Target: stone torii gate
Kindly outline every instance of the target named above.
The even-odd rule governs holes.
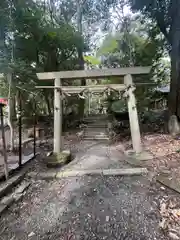
[[[63,93],[67,95],[75,93],[81,93],[86,90],[93,92],[100,92],[109,88],[119,91],[125,90],[126,92],[128,109],[133,149],[137,154],[141,153],[142,149],[140,132],[136,105],[136,101],[134,93],[135,88],[133,84],[132,76],[136,75],[145,75],[150,73],[151,67],[126,67],[128,68],[104,69],[82,70],[71,71],[49,72],[37,73],[38,80],[54,80],[54,86],[37,86],[37,88],[54,88],[54,153],[60,153],[63,147],[62,144],[62,99],[61,97]],[[62,80],[66,79],[70,80],[81,79],[100,79],[106,77],[124,77],[124,84],[97,85],[77,86],[62,86]]]

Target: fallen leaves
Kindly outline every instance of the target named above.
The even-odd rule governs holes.
[[[176,199],[172,200],[169,199],[169,200],[162,199],[160,202],[160,210],[161,220],[159,224],[160,229],[164,231],[165,232],[167,232],[171,240],[172,239],[176,240],[180,239],[180,209],[177,205],[177,203]]]
[[[171,239],[175,240],[179,240],[180,239],[177,233],[175,232],[169,232],[169,234],[168,234]]]
[[[28,238],[30,238],[36,235],[34,234],[36,233],[32,232],[28,234]]]

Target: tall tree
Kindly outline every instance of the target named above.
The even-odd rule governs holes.
[[[26,90],[34,91],[34,86],[38,84],[36,76],[36,72],[43,71],[52,71],[77,69],[78,62],[77,53],[77,49],[80,47],[85,47],[81,37],[72,24],[71,25],[66,21],[64,17],[58,18],[52,5],[50,9],[49,2],[42,3],[42,1],[37,1],[35,2],[31,0],[23,1],[14,1],[6,0],[6,4],[1,6],[5,8],[0,14],[1,21],[5,25],[1,25],[3,34],[2,35],[2,39],[5,46],[0,48],[3,53],[0,57],[1,64],[0,65],[2,72],[10,67],[13,73],[13,77],[12,86],[14,95],[18,88]],[[38,96],[43,96],[47,105],[50,114],[53,107],[52,95],[52,91],[38,90]],[[25,111],[27,106],[26,102],[26,101],[31,99],[28,94],[22,93],[24,106],[23,107]],[[11,63],[10,58],[12,45],[10,39],[13,34],[14,54],[13,60]],[[12,5],[11,18],[8,18],[9,14],[5,13],[9,10],[10,2]],[[30,112],[29,108],[26,113]],[[33,106],[30,103],[28,106]]]
[[[146,14],[156,22],[159,28],[163,34],[169,46],[169,51],[171,59],[171,79],[169,99],[169,107],[170,115],[176,115],[180,118],[180,103],[179,105],[180,99],[180,20],[179,22],[180,16],[180,0],[145,0],[147,1],[141,0],[131,0],[132,9],[136,10],[140,10]]]
[[[88,41],[89,47],[92,45],[91,38],[94,35],[98,28],[105,28],[109,19],[109,15],[111,7],[115,1],[115,0],[108,1],[106,0],[76,0],[76,12],[75,16],[77,24],[77,28],[80,34],[85,40],[87,43]],[[79,69],[84,69],[84,60],[83,53],[85,49],[79,48],[78,51],[79,65]],[[80,99],[79,112],[81,118],[83,117],[84,111],[84,107],[85,101],[82,99]],[[86,85],[86,81],[84,78],[81,82],[81,85]]]
[[[151,77],[149,79],[153,85],[152,85],[154,89],[154,84],[161,84],[165,79],[162,73],[159,68],[160,64],[160,60],[164,53],[162,46],[163,42],[159,37],[159,33],[157,30],[155,25],[146,21],[142,25],[141,15],[136,15],[130,14],[126,16],[121,15],[120,24],[116,22],[117,26],[116,31],[107,35],[99,49],[97,55],[101,57],[103,65],[107,67],[128,67],[132,65],[135,66],[146,66],[151,65],[152,67]],[[136,87],[136,94],[140,109],[140,110],[144,110],[148,105],[150,101],[152,93],[151,85],[142,85]],[[138,81],[147,82],[147,78],[142,77],[138,77]],[[119,79],[113,78],[109,82],[119,83]],[[119,101],[117,105],[122,111]],[[148,30],[151,29],[151,32]]]

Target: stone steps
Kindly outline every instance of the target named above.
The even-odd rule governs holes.
[[[103,114],[93,114],[95,115],[90,115],[85,117],[84,119],[88,119],[95,118],[95,119],[102,118],[107,118],[107,115]]]
[[[92,118],[85,118],[84,121],[87,122],[93,122],[98,121],[99,122],[108,120],[107,119],[107,117],[99,118],[94,117]]]
[[[100,122],[99,121],[95,121],[87,124],[88,127],[95,126],[96,127],[100,127],[104,128],[108,126],[108,122],[104,120]]]
[[[86,134],[91,135],[107,135],[106,131],[104,130],[96,131],[95,129],[91,130],[87,129],[84,131],[84,135],[88,135]]]
[[[86,129],[84,133],[84,139],[93,140],[108,140],[109,138],[107,134],[104,130],[104,129],[101,131],[95,131],[95,130],[93,131]]]
[[[95,135],[90,135],[86,134],[88,135],[84,135],[84,139],[90,138],[93,139],[109,139],[107,135],[97,135],[99,134]]]
[[[104,123],[104,124],[101,123],[97,124],[99,123],[95,123],[93,124],[89,124],[88,123],[87,128],[105,128],[103,129],[107,128],[108,124]]]
[[[107,129],[108,125],[107,116],[105,115],[96,115],[94,116],[90,116],[85,119],[87,121],[87,125],[85,129],[84,130],[84,135],[83,139],[86,140],[109,140],[108,134],[107,133]]]
[[[97,136],[95,137],[91,136],[93,137],[89,136],[84,136],[84,138],[82,139],[91,141],[92,139],[92,141],[95,140],[102,140],[100,141],[104,140],[108,141],[109,139],[110,138],[103,136],[105,137]]]
[[[22,171],[22,172],[18,174],[13,177],[9,177],[11,178],[5,182],[2,182],[0,186],[0,215],[9,207],[15,202],[19,201],[24,195],[26,191],[25,191],[30,185],[30,183],[25,181],[21,182],[23,179],[25,175],[26,171]]]

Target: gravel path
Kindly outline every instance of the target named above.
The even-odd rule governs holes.
[[[1,218],[1,224],[5,224],[6,228],[0,235],[3,240],[18,239],[24,240],[28,239],[37,240],[65,240],[106,239],[151,240],[168,239],[159,231],[158,226],[159,221],[158,208],[159,201],[165,194],[158,185],[154,185],[146,178],[142,176],[137,177],[105,177],[100,175],[95,177],[87,176],[81,177],[67,178],[56,181],[31,180],[32,184],[22,202],[17,205],[12,206]],[[126,167],[123,157],[113,146],[109,148],[104,144],[89,143],[89,148],[88,145],[85,152],[83,149],[84,145],[79,146],[79,151],[76,156],[75,160],[64,168],[75,169],[79,168],[88,169],[116,167]]]

